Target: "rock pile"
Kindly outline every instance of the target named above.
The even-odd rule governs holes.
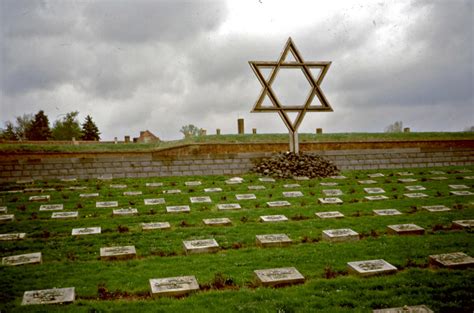
[[[339,169],[330,161],[325,159],[322,157],[317,155],[301,154],[296,154],[287,152],[276,155],[270,158],[264,159],[254,166],[252,170],[254,172],[269,176],[281,178],[306,177],[312,178],[319,177],[326,177],[336,175],[339,173]]]

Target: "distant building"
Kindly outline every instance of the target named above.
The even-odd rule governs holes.
[[[137,138],[133,138],[133,141],[139,143],[153,143],[160,142],[160,139],[148,130],[144,130],[146,131],[140,131],[140,136]]]

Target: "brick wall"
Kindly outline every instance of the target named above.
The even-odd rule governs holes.
[[[110,175],[115,178],[132,177],[137,178],[169,176],[210,175],[238,175],[249,171],[256,160],[271,156],[274,152],[259,151],[255,152],[227,153],[203,153],[194,147],[190,153],[184,153],[178,149],[179,153],[174,155],[168,150],[162,153],[158,152],[114,153],[37,153],[0,155],[0,182],[15,181],[21,179],[33,179],[37,180],[76,177],[80,179],[95,178],[105,175]],[[451,147],[447,146],[433,147],[428,145],[423,148],[413,143],[413,147],[398,148],[398,147],[378,149],[374,148],[354,149],[343,149],[339,146],[331,147],[334,149],[314,150],[310,152],[322,155],[331,160],[342,169],[379,169],[448,166],[453,165],[459,166],[474,165],[474,146]]]

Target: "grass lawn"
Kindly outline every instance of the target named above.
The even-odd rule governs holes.
[[[25,240],[0,241],[0,257],[37,252],[42,252],[43,264],[0,267],[0,312],[15,312],[312,312],[369,312],[373,309],[425,304],[436,312],[472,312],[474,308],[474,268],[452,269],[429,266],[428,255],[455,252],[463,252],[474,257],[474,236],[471,229],[452,229],[452,220],[474,219],[474,195],[456,196],[449,185],[465,185],[474,193],[474,167],[464,167],[472,172],[462,172],[458,166],[432,169],[410,169],[412,176],[400,176],[396,173],[408,170],[345,171],[345,179],[280,180],[262,183],[255,174],[243,175],[244,183],[228,185],[224,176],[177,177],[138,179],[115,179],[111,181],[84,180],[75,182],[39,181],[31,185],[3,184],[0,205],[7,207],[7,214],[15,214],[15,221],[0,224],[0,234],[25,232]],[[182,298],[154,298],[150,296],[149,278],[195,275],[201,290]],[[24,291],[54,288],[76,287],[76,302],[66,305],[20,306]],[[306,279],[304,284],[275,288],[259,286],[254,274],[254,270],[295,266]],[[347,262],[383,259],[398,268],[395,274],[361,278],[348,272]],[[221,248],[217,253],[185,255],[182,240],[203,239],[214,238]],[[101,260],[99,254],[100,247],[134,245],[137,252],[136,259],[116,261]],[[349,228],[360,234],[360,241],[331,243],[322,240],[322,230]],[[264,234],[287,234],[294,243],[285,247],[257,247],[254,236]],[[387,225],[413,223],[425,229],[425,235],[400,236],[387,233]],[[53,220],[50,215],[55,211],[39,211],[40,204],[64,204],[64,211],[78,211],[79,219]],[[137,208],[138,216],[112,216],[113,208],[96,208],[97,201],[118,201],[118,208]],[[325,189],[340,189],[342,204],[318,204],[318,198],[324,198]],[[368,201],[365,197],[370,195],[363,188],[383,187],[388,200]],[[101,226],[101,235],[71,236],[72,228]],[[172,229],[143,231],[140,224],[148,222],[169,222]],[[205,226],[202,219],[226,217],[232,221],[232,226]],[[281,214],[288,218],[287,222],[262,223],[259,216]],[[314,213],[337,210],[345,215],[340,219],[320,219]],[[190,205],[190,213],[166,213],[166,206]],[[372,210],[397,209],[402,215],[376,216]],[[429,205],[444,205],[452,210],[440,212],[429,212],[421,207]],[[240,203],[241,210],[218,210],[217,204]],[[289,200],[291,207],[268,207],[267,201]],[[43,203],[28,201],[32,195],[50,195],[50,201]],[[190,203],[190,197],[210,196],[212,203]],[[145,205],[144,199],[164,198],[165,204]],[[303,197],[287,198],[282,195],[286,191],[302,191]],[[255,200],[237,200],[235,194],[255,194]],[[405,194],[415,192],[427,194],[425,198],[410,199]],[[42,191],[11,193],[7,191],[41,187]],[[420,185],[427,189],[420,191],[408,191],[405,186]],[[124,191],[141,191],[142,195],[124,196]],[[81,193],[98,193],[99,197],[81,198]],[[145,187],[149,182],[162,182],[162,187]],[[399,178],[415,178],[416,182],[400,183]],[[199,186],[185,186],[188,181],[201,181]],[[222,188],[220,192],[205,192],[204,188]],[[320,182],[336,182],[338,186],[322,186]],[[85,186],[86,190],[69,190],[70,186]],[[375,184],[365,185],[358,181],[373,179]],[[266,186],[261,190],[249,190],[248,186]],[[367,175],[378,172],[385,176],[371,178]],[[180,193],[170,194],[163,191],[179,189]],[[113,188],[112,184],[126,185],[124,189]],[[300,184],[287,189],[286,184]],[[447,179],[440,180],[432,179],[441,176]],[[434,170],[445,173],[430,173]]]
[[[113,152],[138,151],[151,151],[188,144],[203,143],[236,143],[269,142],[280,142],[284,143],[288,142],[288,134],[257,134],[255,135],[209,135],[205,136],[173,141],[164,141],[159,143],[153,144],[130,143],[126,144],[122,143],[118,144],[109,143],[83,144],[78,145],[66,144],[56,144],[52,141],[45,144],[26,144],[18,143],[12,144],[0,143],[0,153],[19,152],[94,152],[109,151]],[[300,142],[341,142],[348,141],[355,142],[378,141],[435,140],[444,140],[467,139],[474,140],[474,133],[470,132],[414,132],[410,133],[344,133],[310,134],[303,133],[299,135]]]

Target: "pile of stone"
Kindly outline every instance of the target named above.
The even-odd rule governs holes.
[[[325,177],[337,175],[339,173],[339,169],[330,161],[318,155],[298,154],[287,152],[276,155],[270,158],[264,159],[254,166],[252,170],[254,172],[269,176],[281,178],[308,177],[308,178]]]

